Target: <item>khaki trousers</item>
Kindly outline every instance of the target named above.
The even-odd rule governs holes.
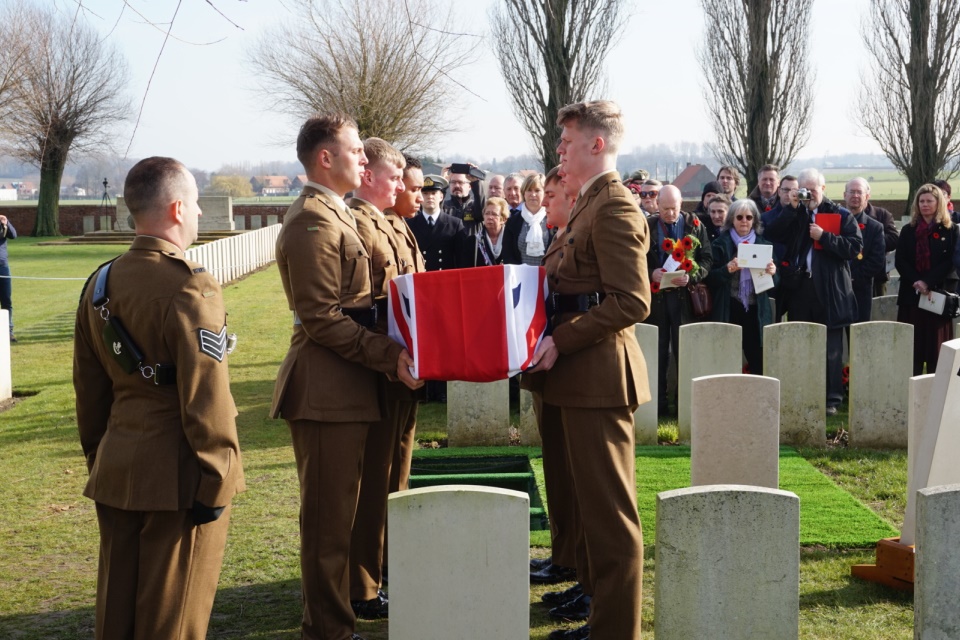
[[[542,443],[542,454],[547,506],[551,531],[552,563],[565,567],[577,567],[578,573],[587,571],[586,566],[581,570],[577,563],[577,543],[582,537],[576,517],[577,511],[576,500],[565,441],[560,407],[543,402],[541,393],[533,392],[533,406]]]
[[[637,406],[611,408],[561,408],[564,436],[577,504],[578,521],[582,525],[584,561],[578,558],[577,569],[585,565],[590,569],[579,577],[586,592],[592,594],[591,611],[589,619],[591,640],[640,640],[643,554],[642,532],[636,502],[635,449],[633,414]]]
[[[349,563],[351,532],[357,508],[364,449],[369,423],[324,423],[307,420],[287,421],[290,428],[300,484],[301,581],[303,598],[302,638],[306,640],[349,640],[354,631],[355,617],[350,605],[349,582]]]
[[[194,527],[188,510],[147,512],[122,510],[96,503],[100,534],[100,552],[97,586],[95,636],[96,640],[201,640],[205,638],[221,569],[230,517],[230,506],[226,508],[217,521]]]

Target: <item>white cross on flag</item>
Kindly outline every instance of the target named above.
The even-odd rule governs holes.
[[[525,265],[501,265],[410,274],[393,278],[389,291],[389,336],[406,346],[414,361],[414,377],[426,380],[456,380],[486,382],[504,379],[527,369],[546,328],[546,309],[547,287],[544,268]]]

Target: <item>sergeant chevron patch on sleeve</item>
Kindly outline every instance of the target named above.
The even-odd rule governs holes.
[[[199,329],[199,342],[200,352],[204,353],[221,363],[227,352],[227,332],[225,324],[217,334],[204,328]]]

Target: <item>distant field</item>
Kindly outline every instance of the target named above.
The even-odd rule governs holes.
[[[827,182],[826,196],[834,200],[842,200],[845,183],[854,177],[862,177],[867,179],[871,186],[871,196],[876,199],[889,200],[906,200],[909,190],[909,184],[906,178],[896,170],[888,169],[865,169],[847,169],[825,170],[823,172]]]

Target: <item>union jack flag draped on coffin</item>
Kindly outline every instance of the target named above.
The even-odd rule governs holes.
[[[389,284],[389,336],[406,346],[414,361],[414,377],[427,380],[455,380],[487,382],[508,378],[527,368],[546,329],[545,301],[547,290],[544,268],[525,265],[503,265],[410,274],[396,277]]]

